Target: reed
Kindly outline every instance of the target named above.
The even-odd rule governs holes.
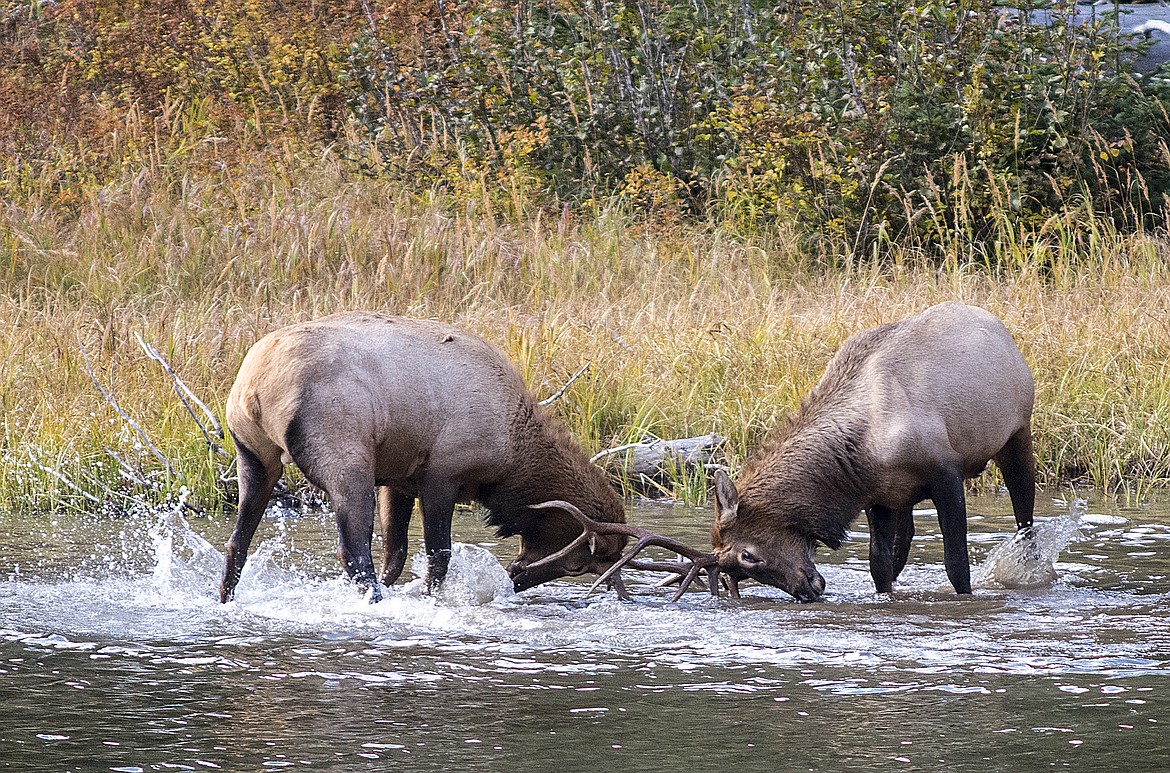
[[[554,406],[589,453],[650,434],[669,438],[714,432],[728,437],[727,464],[737,467],[781,414],[795,406],[847,335],[951,298],[980,305],[999,315],[1015,335],[1037,378],[1036,445],[1042,482],[1050,487],[1072,481],[1110,491],[1142,492],[1170,481],[1170,249],[1164,237],[1119,232],[1106,217],[1084,212],[1027,228],[1003,224],[998,238],[975,246],[942,229],[936,242],[886,240],[859,257],[850,243],[824,243],[813,253],[791,228],[742,234],[732,225],[630,215],[619,200],[582,211],[515,200],[508,215],[488,191],[457,197],[356,173],[348,161],[281,145],[216,166],[204,155],[191,162],[176,150],[184,129],[126,140],[125,172],[111,184],[83,186],[64,204],[49,178],[28,183],[21,201],[0,208],[0,412],[0,508],[119,510],[129,501],[190,491],[193,506],[217,510],[231,494],[221,479],[225,469],[172,389],[172,381],[134,342],[137,333],[159,350],[192,389],[220,413],[239,361],[251,343],[276,327],[347,308],[450,320],[482,335],[507,352],[538,396],[550,395],[587,361],[592,365]],[[144,429],[149,446],[114,411],[85,371],[84,348],[96,378]],[[706,481],[678,470],[668,491],[690,501],[703,501]]]

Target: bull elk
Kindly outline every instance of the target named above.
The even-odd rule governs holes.
[[[715,478],[716,516],[711,537],[718,565],[733,584],[747,577],[782,589],[802,602],[820,598],[826,585],[813,560],[817,543],[838,549],[850,525],[864,509],[870,526],[869,567],[877,592],[888,593],[906,563],[915,529],[911,508],[928,497],[936,506],[943,542],[945,571],[957,594],[971,593],[964,480],[979,475],[994,458],[1009,492],[1018,530],[1032,526],[1035,480],[1030,423],[1034,398],[1033,374],[1001,320],[979,308],[948,301],[897,323],[883,325],[850,337],[830,361],[821,379],[788,419],[773,429],[763,446],[748,459],[734,484],[722,471]]]
[[[389,586],[401,575],[407,553],[407,531],[417,497],[421,506],[427,564],[426,585],[431,591],[444,580],[450,559],[452,512],[458,501],[478,500],[488,509],[484,520],[502,536],[520,535],[520,552],[507,569],[517,592],[562,576],[604,572],[615,563],[632,531],[624,531],[624,505],[599,468],[591,463],[570,435],[532,396],[511,363],[482,339],[446,324],[365,313],[344,313],[278,330],[259,340],[246,355],[228,399],[226,420],[237,450],[240,490],[237,522],[229,540],[220,597],[225,602],[233,596],[252,539],[285,463],[294,462],[310,482],[326,491],[337,520],[340,559],[353,582],[379,599],[378,579]],[[375,512],[385,545],[380,570],[376,575],[370,548]],[[585,535],[578,514],[596,525]],[[555,506],[531,507],[552,500]]]

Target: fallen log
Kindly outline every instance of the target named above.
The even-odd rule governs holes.
[[[614,465],[619,466],[632,476],[644,476],[652,478],[672,469],[710,467],[726,439],[721,436],[712,434],[696,437],[668,440],[647,437],[638,442],[621,445],[600,451],[591,458],[592,462],[607,466]]]

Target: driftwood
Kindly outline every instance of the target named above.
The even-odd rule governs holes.
[[[629,474],[637,476],[655,477],[672,468],[718,467],[713,460],[725,441],[724,437],[712,434],[697,437],[669,440],[646,438],[639,442],[622,445],[600,451],[591,458],[591,462],[612,464],[615,459],[621,459],[621,465]]]

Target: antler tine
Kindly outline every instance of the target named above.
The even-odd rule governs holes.
[[[687,565],[675,562],[631,561],[629,566],[639,570],[672,572],[676,576],[663,578],[655,587],[665,588],[676,584],[680,586],[670,601],[678,601],[682,596],[697,579],[701,572],[706,571],[708,575],[708,587],[712,596],[718,596],[721,576],[718,565],[712,553],[709,560],[700,560],[692,561]]]
[[[628,524],[616,524],[608,522],[599,522],[590,518],[581,511],[576,505],[564,500],[550,500],[539,503],[528,505],[529,509],[562,509],[574,516],[584,527],[591,528],[604,525],[608,526],[625,525]]]
[[[671,599],[671,602],[677,602],[689,588],[692,583],[696,580],[698,575],[703,568],[700,564],[692,563],[690,569],[680,583],[677,591]]]
[[[570,546],[555,554],[542,559],[536,565],[555,559],[578,545],[591,534],[601,535],[614,534],[637,538],[635,543],[596,580],[587,593],[592,594],[603,584],[612,580],[615,586],[623,590],[620,573],[623,568],[630,566],[640,569],[675,572],[680,578],[680,586],[671,601],[678,601],[702,571],[707,571],[711,594],[718,596],[720,586],[718,565],[714,553],[701,551],[682,542],[631,524],[599,521],[590,518],[572,503],[562,500],[551,500],[528,506],[535,509],[556,508],[569,513],[582,525],[584,532]],[[635,560],[639,553],[649,546],[661,547],[672,551],[688,559],[690,566],[639,560]]]
[[[529,569],[540,567],[560,559],[585,542],[589,539],[590,533],[586,530],[571,542],[567,546],[556,552],[538,560],[530,563],[527,567]]]
[[[627,566],[635,568],[673,572],[681,576],[680,587],[671,601],[678,601],[701,571],[707,571],[709,576],[718,577],[718,563],[712,552],[702,552],[671,539],[640,528],[643,533],[639,540],[594,583],[589,592],[593,592],[603,583]],[[635,561],[636,556],[644,549],[652,545],[669,549],[686,556],[690,563],[689,567],[670,563]],[[713,579],[709,585],[713,596],[718,596],[718,581]]]
[[[654,535],[644,535],[629,550],[604,572],[590,588],[588,592],[591,595],[603,583],[610,579],[609,578],[619,574],[621,570],[635,558],[639,552],[650,544],[650,538]]]
[[[640,537],[654,534],[644,528],[621,522],[596,521],[583,513],[575,504],[562,500],[551,500],[528,506],[533,509],[546,509],[551,508],[562,509],[574,517],[585,529],[600,534],[618,534],[626,536]]]
[[[669,549],[688,558],[698,558],[709,554],[681,542],[641,527],[626,523],[597,521],[587,516],[577,507],[569,502],[561,500],[551,500],[528,506],[536,509],[555,508],[562,509],[571,514],[586,529],[600,535],[614,534],[632,537],[639,539],[650,538],[654,540],[652,544]]]

